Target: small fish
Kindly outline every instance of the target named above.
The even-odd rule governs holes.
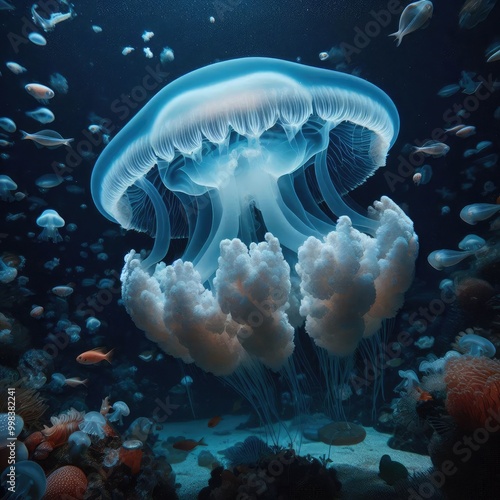
[[[73,138],[63,138],[58,132],[48,129],[42,130],[36,133],[30,134],[24,131],[20,130],[23,140],[31,140],[42,146],[53,148],[58,147],[62,145],[69,146],[69,143],[73,141]]]
[[[189,452],[193,450],[195,448],[200,445],[204,446],[208,445],[203,441],[204,437],[200,441],[196,441],[188,439],[179,441],[173,444],[173,448],[184,451]]]
[[[15,62],[7,62],[6,65],[9,70],[15,74],[21,74],[27,71],[27,69],[19,64]]]
[[[43,104],[47,104],[49,99],[53,98],[55,94],[52,89],[44,85],[36,83],[28,83],[25,87],[26,92]]]
[[[435,157],[439,157],[443,156],[447,154],[450,148],[449,146],[441,142],[431,140],[426,142],[420,147],[414,147],[414,151],[423,153],[427,155]]]
[[[419,387],[416,387],[417,395],[418,397],[418,401],[429,401],[433,400],[433,398],[431,394],[429,392],[425,391]]]
[[[208,425],[209,428],[213,428],[217,426],[220,422],[222,419],[222,417],[220,416],[214,416],[209,420]]]
[[[488,57],[487,62],[491,62],[498,61],[500,60],[500,49],[499,49],[494,52]]]
[[[104,347],[99,347],[94,349],[87,351],[77,356],[76,361],[82,364],[89,365],[98,363],[104,360],[111,364],[111,359],[114,349],[111,349],[107,354]]]
[[[466,126],[464,124],[460,124],[453,127],[445,129],[445,132],[454,133],[458,132],[460,130]]]
[[[475,134],[476,132],[476,127],[474,126],[464,126],[464,127],[457,131],[455,134],[457,137],[464,138],[470,137],[470,136]]]
[[[424,26],[432,16],[433,12],[433,5],[431,1],[425,0],[419,0],[421,1],[414,2],[408,5],[403,11],[400,18],[398,31],[389,35],[395,37],[398,46],[400,45],[404,36]]]
[[[80,385],[84,385],[86,386],[88,382],[88,379],[86,379],[82,380],[82,379],[78,377],[74,377],[72,378],[66,378],[64,383],[69,386],[72,387],[76,387]]]

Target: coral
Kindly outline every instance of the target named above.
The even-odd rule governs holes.
[[[448,361],[445,368],[445,380],[447,388],[446,409],[460,427],[470,430],[483,427],[492,414],[500,412],[500,361],[483,357],[464,356],[457,358],[453,358]]]
[[[243,442],[236,443],[235,445],[219,452],[234,466],[243,464],[247,465],[256,464],[263,457],[272,453],[271,448],[262,440],[254,436],[250,436]]]
[[[16,406],[16,413],[22,417],[26,425],[29,426],[37,424],[40,419],[47,409],[48,407],[45,403],[45,401],[35,389],[24,387],[24,380],[13,381],[9,379],[0,379],[0,394],[6,394],[8,388],[15,388]],[[7,412],[7,398],[0,398],[0,413],[3,413]]]
[[[58,468],[47,477],[47,487],[44,500],[59,500],[62,498],[70,498],[74,500],[82,500],[87,489],[88,481],[83,471],[77,467],[69,465]]]
[[[72,407],[68,412],[50,418],[53,427],[44,426],[44,429],[40,432],[32,433],[25,441],[26,446],[34,459],[45,459],[53,449],[63,445],[67,442],[69,437],[74,431],[78,430],[78,426],[84,417],[83,413],[79,412]]]

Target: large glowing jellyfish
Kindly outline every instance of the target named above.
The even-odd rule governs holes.
[[[252,391],[265,403],[266,379],[258,365],[281,370],[294,349],[294,326],[306,319],[306,328],[317,344],[338,356],[351,354],[360,340],[376,332],[384,318],[393,317],[402,304],[403,295],[411,282],[418,245],[411,221],[396,204],[384,196],[364,217],[349,208],[341,197],[367,179],[384,162],[400,128],[397,110],[386,94],[368,82],[351,75],[268,58],[248,58],[214,64],[181,77],[160,91],[109,144],[96,163],[92,176],[92,194],[99,211],[122,227],[150,233],[156,239],[151,253],[143,262],[133,251],[127,255],[122,273],[123,302],[135,323],[166,352],[218,375],[236,374],[244,366],[248,376],[240,376],[239,387],[252,383]],[[183,257],[170,265],[158,262],[166,255],[171,238],[188,238]],[[335,231],[335,217],[339,215],[339,231]],[[297,284],[292,286],[293,265]]]
[[[257,212],[269,231],[279,239],[281,245],[296,252],[309,235],[321,237],[334,228],[333,222],[317,205],[323,199],[334,214],[351,216],[355,224],[363,225],[356,213],[347,213],[340,196],[360,184],[385,162],[386,155],[398,132],[399,120],[395,106],[385,93],[370,83],[350,75],[268,58],[247,58],[215,64],[188,74],[170,84],[153,98],[116,137],[100,156],[92,174],[92,194],[97,207],[103,215],[126,228],[147,232],[155,237],[154,249],[143,265],[147,267],[161,260],[167,254],[171,237],[190,237],[183,259],[194,263],[203,280],[209,279],[216,270],[220,242],[226,238],[240,237],[246,243],[257,240],[255,233]]]

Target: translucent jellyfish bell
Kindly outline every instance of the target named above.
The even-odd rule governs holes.
[[[472,251],[460,251],[444,249],[440,249],[442,250],[437,250],[430,253],[427,258],[429,264],[437,270],[442,270],[446,267],[454,266],[462,261],[469,256],[475,253]]]
[[[486,220],[494,215],[500,211],[500,205],[498,204],[477,203],[477,204],[468,205],[463,208],[460,213],[460,217],[469,224],[473,225],[480,221]]]
[[[65,221],[56,211],[51,209],[47,209],[40,215],[36,221],[37,225],[44,228],[38,237],[40,239],[46,241],[51,240],[55,243],[62,241],[62,237],[59,235],[58,228],[65,226]]]
[[[203,280],[209,279],[216,270],[220,241],[237,237],[246,242],[257,241],[256,232],[262,226],[278,238],[281,245],[295,252],[310,235],[320,238],[335,227],[333,219],[317,206],[324,201],[333,214],[348,215],[359,229],[374,232],[377,224],[346,206],[342,196],[362,183],[385,163],[387,153],[399,131],[399,118],[395,106],[385,93],[365,80],[347,74],[269,58],[245,58],[214,64],[190,73],[167,85],[131,120],[103,151],[93,170],[91,185],[94,202],[103,215],[125,228],[146,232],[155,237],[154,248],[142,266],[148,267],[160,261],[167,253],[171,238],[190,238],[182,260],[193,262]]]

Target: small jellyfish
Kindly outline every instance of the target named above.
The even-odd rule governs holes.
[[[209,18],[209,22],[212,24],[216,23],[215,22],[215,18],[214,16],[210,16]]]
[[[78,228],[76,224],[74,223],[69,223],[66,227],[66,231],[69,232],[75,232]]]
[[[483,188],[482,196],[486,196],[490,194],[496,190],[497,189],[495,184],[490,180],[484,183]]]
[[[98,330],[101,324],[101,323],[97,318],[93,317],[89,317],[86,321],[86,326],[87,330],[91,333],[93,333]]]
[[[329,52],[320,52],[319,54],[319,58],[322,62],[323,61],[327,60],[329,56],[328,53]]]
[[[122,49],[122,55],[126,56],[127,55],[131,53],[131,52],[135,50],[133,47],[127,46]]]
[[[437,270],[442,270],[446,267],[454,266],[462,261],[466,258],[475,253],[471,251],[458,251],[454,250],[440,249],[442,250],[437,250],[430,253],[427,258],[428,262],[431,266]]]
[[[477,203],[465,206],[461,211],[460,214],[461,219],[467,223],[473,225],[480,221],[486,220],[494,215],[500,211],[500,205],[498,204]]]
[[[144,42],[148,42],[154,36],[154,32],[148,31],[144,31],[142,38]]]
[[[147,59],[148,58],[153,58],[153,54],[150,48],[149,47],[145,47],[144,49],[143,47],[143,51]]]
[[[70,296],[74,291],[74,290],[71,286],[67,286],[59,285],[61,286],[56,286],[51,289],[52,293],[62,298]]]
[[[420,185],[422,178],[422,174],[419,172],[418,172],[414,174],[412,179],[415,185]]]
[[[55,210],[51,209],[47,209],[40,215],[36,221],[37,225],[44,228],[38,237],[38,239],[45,241],[51,240],[55,243],[62,241],[62,238],[57,230],[65,225],[65,221]]]
[[[428,184],[432,177],[433,172],[432,169],[433,168],[429,165],[424,165],[421,167],[416,169],[415,172],[414,178],[416,174],[417,175],[421,176],[417,185],[423,185]]]
[[[63,94],[67,94],[69,88],[67,79],[62,75],[59,73],[55,73],[50,76],[50,85],[58,92]]]
[[[450,207],[446,205],[445,205],[441,207],[441,215],[448,215],[451,211]]]
[[[63,178],[57,174],[44,174],[35,180],[35,185],[43,192],[54,187],[59,186],[63,182]]]
[[[96,33],[100,33],[102,32],[102,28],[100,26],[96,25],[92,25],[92,30]]]
[[[174,50],[167,46],[162,51],[160,55],[160,60],[162,64],[165,64],[173,61],[175,56],[174,55]]]
[[[36,32],[33,32],[28,35],[29,40],[34,44],[40,46],[44,46],[47,44],[47,40],[40,34]]]
[[[14,197],[12,196],[11,192],[17,189],[17,185],[9,176],[5,175],[0,175],[0,198],[4,201],[13,201]]]
[[[484,239],[478,236],[473,234],[469,234],[462,239],[458,245],[458,249],[469,251],[476,251],[482,248],[487,243]]]

